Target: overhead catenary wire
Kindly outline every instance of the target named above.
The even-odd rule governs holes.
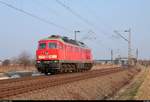
[[[91,30],[87,32],[89,34],[81,38],[81,41],[91,39],[96,39],[96,37],[94,36],[95,34],[95,32],[94,32]],[[92,37],[89,35],[92,35],[93,34],[94,37],[90,38]]]
[[[91,14],[94,18],[95,19],[100,18],[100,16],[95,14],[95,11],[92,9],[91,11],[91,7],[90,9],[85,3],[82,3],[86,5],[84,5],[85,7],[88,11],[88,13],[92,13]],[[108,32],[111,28],[112,29],[114,28],[110,25],[103,22],[102,21],[101,23],[99,19],[100,24],[102,24],[106,27],[104,28],[107,29]],[[109,37],[108,35],[108,39],[112,39],[113,41],[113,38],[117,39],[121,38],[112,34],[111,33]],[[85,0],[83,0],[83,1],[84,1]]]
[[[64,27],[54,23],[50,21],[45,19],[33,14],[21,9],[16,7],[12,5],[7,3],[0,0],[0,3],[3,4],[8,7],[20,12],[25,14],[38,20],[50,25],[54,26],[58,28],[60,28],[64,30],[71,31],[69,30],[68,29]]]
[[[78,13],[74,10],[59,0],[55,0],[56,2],[67,10],[75,16],[88,25],[94,28],[97,28],[94,24],[87,19],[83,17]],[[104,31],[103,33],[105,33]],[[94,31],[93,30],[93,32],[94,32]]]
[[[56,16],[60,16],[59,15],[58,11],[57,13],[56,10],[52,9],[53,8],[47,5],[49,3],[46,3],[46,4],[42,2],[39,0],[29,0],[37,4],[39,9],[39,5],[43,6],[42,5],[46,8],[45,9],[47,8],[47,12],[48,11],[52,13]]]
[[[128,42],[128,39],[123,36],[118,32],[115,30],[114,32],[123,39]]]
[[[55,0],[56,2],[67,10],[79,19],[91,27],[98,30],[99,31],[106,36],[106,35],[109,36],[110,39],[110,37],[109,34],[102,29],[98,27],[95,26],[94,23],[90,22],[90,21],[83,17],[78,13],[72,9],[72,8],[68,6],[64,3],[59,0]],[[82,38],[81,40],[90,39],[89,36],[92,34],[96,35],[95,34],[95,33],[92,29],[92,33],[87,36]],[[109,28],[112,28],[110,25]],[[96,38],[98,37],[94,37],[94,39]],[[113,48],[108,48],[111,49]],[[106,24],[105,25],[106,27]],[[108,25],[107,26],[108,28]],[[112,34],[112,36],[113,36],[113,35]],[[104,46],[103,45],[103,47],[104,47]]]
[[[98,29],[102,34],[107,35],[107,33],[103,30],[98,27],[95,26],[94,23],[91,22],[87,19],[83,17],[78,13],[70,7],[65,4],[59,0],[55,0],[56,2],[70,12],[75,16],[85,23],[91,27],[95,29]],[[94,34],[96,33],[92,30],[94,33]],[[92,34],[93,34],[93,33],[92,32]]]
[[[85,18],[77,12],[67,5],[60,0],[55,0],[56,2],[67,10],[75,16],[81,20],[88,25],[93,28],[97,28],[96,29],[98,28],[99,31],[105,35],[108,35],[108,33],[107,33],[103,30],[102,29],[95,26],[94,23],[90,22],[89,20]],[[87,36],[82,38],[82,40],[89,39],[89,35],[90,36],[89,34],[87,38]],[[112,27],[107,25],[108,28],[112,28]],[[95,34],[95,32],[90,33],[93,34]],[[124,40],[126,40],[125,38]],[[106,27],[106,24],[105,25]],[[113,36],[113,35],[112,34],[112,36]]]
[[[102,18],[96,14],[94,10],[89,8],[85,3],[82,3],[86,5],[84,5],[85,7],[88,11],[88,13],[92,13],[90,14],[95,18],[93,19]],[[102,24],[106,27],[103,27],[108,30],[112,29],[114,28],[110,25],[100,21],[99,19],[100,24]],[[84,1],[85,0],[83,0],[83,1]],[[112,34],[112,36],[113,36],[113,35]]]
[[[67,10],[73,14],[73,15],[77,17],[81,20],[85,22],[85,23],[89,25],[94,25],[86,19],[84,18],[79,14],[72,9],[68,6],[64,4],[64,3],[59,0],[56,0],[56,2],[62,6]]]

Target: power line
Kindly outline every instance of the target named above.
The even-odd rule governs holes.
[[[91,14],[95,19],[100,18],[100,16],[95,14],[95,12],[92,8],[92,10],[84,3],[82,3],[86,5],[84,5],[86,9],[87,11],[88,9],[88,13],[92,13]],[[100,23],[104,25],[107,30],[113,29],[114,28],[110,25],[99,21]],[[111,34],[110,34],[110,38],[108,35],[108,39],[109,38],[113,40],[112,38],[115,37],[113,38],[117,38],[115,35]],[[108,32],[106,32],[101,29],[101,32],[102,30],[104,34],[108,34]],[[82,39],[88,39],[90,37],[85,37]],[[100,28],[99,29],[100,31]]]
[[[81,15],[74,11],[72,8],[69,7],[70,7],[64,4],[63,2],[60,1],[60,0],[56,0],[57,3],[73,14],[75,16],[88,25],[96,29],[97,27],[92,23],[88,20],[80,15]],[[108,33],[104,32],[104,31],[101,31],[105,35]],[[94,32],[94,31],[93,31]],[[94,34],[95,34],[95,33]]]
[[[81,41],[83,41],[83,40],[89,40],[89,39],[92,39],[90,35],[94,35],[92,36],[93,37],[93,39],[96,39],[95,35],[96,35],[95,32],[92,31],[92,30],[90,30],[88,31],[88,35],[87,35],[81,38]],[[93,36],[94,36],[94,37]]]
[[[86,19],[84,18],[79,14],[72,9],[71,8],[60,1],[58,0],[55,1],[62,6],[67,10],[73,14],[73,15],[77,17],[81,20],[87,24],[91,26],[92,25],[94,25]]]
[[[8,7],[20,12],[32,17],[38,20],[48,24],[51,25],[56,26],[54,27],[60,28],[65,30],[69,30],[67,29],[62,26],[56,24],[52,22],[40,17],[26,11],[16,7],[12,5],[2,1],[0,1],[1,4],[3,4]]]
[[[90,22],[90,21],[83,17],[71,8],[70,7],[66,5],[62,2],[59,0],[55,0],[56,2],[70,12],[75,16],[81,20],[88,25],[96,29],[98,28],[94,25],[94,23]],[[106,36],[107,35],[109,34],[107,33],[103,30],[101,28],[101,31],[99,27],[98,30]]]
[[[75,16],[81,20],[88,25],[94,28],[98,28],[94,25],[95,24],[91,22],[87,19],[83,17],[71,8],[70,7],[66,5],[62,2],[60,0],[56,0],[56,2],[70,12]],[[100,31],[104,34],[108,34],[103,31]]]
[[[88,8],[88,12],[92,14],[91,15],[96,19],[101,17],[100,16],[94,13],[96,12],[94,10],[89,8],[85,3],[82,3],[86,5],[84,5],[87,10]],[[103,24],[107,30],[113,29],[114,28],[110,25],[103,22],[98,21],[101,23],[99,24]],[[118,38],[116,37],[112,34],[110,34],[111,35],[107,37],[113,40],[112,38],[115,37],[113,38]],[[107,34],[109,33],[107,33],[103,31],[106,35]],[[101,30],[102,32],[102,29]]]
[[[46,7],[48,11],[53,13],[55,16],[59,16],[58,12],[57,12],[49,6],[47,4],[49,3],[46,4],[42,2],[39,0],[29,0],[37,4],[39,8],[39,5],[43,5],[45,8],[46,10]]]
[[[117,31],[115,30],[114,32],[118,35],[123,39],[128,42],[128,39],[127,39],[123,36]]]
[[[91,22],[87,19],[83,17],[71,8],[70,7],[66,5],[62,2],[60,0],[56,0],[57,3],[62,6],[67,10],[73,14],[75,16],[81,20],[85,23],[88,24],[88,25],[93,27],[94,28],[98,28],[94,25],[95,24]],[[104,34],[108,34],[102,30],[100,31]],[[99,29],[100,29],[100,28],[99,27]]]
[[[88,13],[92,13],[91,14],[95,19],[100,18],[102,18],[98,15],[97,15],[94,9],[89,8],[89,6],[87,6],[85,2],[83,3],[86,9],[87,11],[88,9]],[[109,29],[113,29],[113,27],[103,22],[102,22],[98,21],[105,26],[106,26],[105,29],[107,27]],[[83,1],[84,1],[85,0],[83,0]]]

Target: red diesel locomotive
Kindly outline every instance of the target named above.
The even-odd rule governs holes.
[[[38,43],[38,48],[36,51],[36,67],[39,72],[44,73],[47,75],[49,73],[54,74],[58,73],[71,72],[78,72],[82,71],[89,70],[92,68],[93,63],[91,50],[82,42],[77,41],[70,39],[67,37],[62,37],[57,35],[53,35],[49,37],[41,40]]]

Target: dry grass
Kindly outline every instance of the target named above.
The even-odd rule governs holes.
[[[120,67],[120,65],[108,64],[97,64],[93,66],[92,70],[104,69],[109,68]]]
[[[139,100],[149,100],[150,98],[150,68],[149,70],[150,67],[146,69],[146,73],[145,76],[144,81],[140,87],[135,97],[134,98],[134,99]]]
[[[145,78],[145,77],[147,74],[147,69],[146,71],[144,67],[142,67],[141,70],[141,72],[135,76],[133,80],[131,80],[131,82],[122,88],[120,88],[122,89],[118,91],[117,94],[116,94],[112,97],[110,98],[113,100],[134,100],[134,98],[136,95],[139,89],[139,88],[143,82]]]
[[[35,66],[26,66],[28,67],[20,66],[0,66],[0,73],[4,73],[12,71],[35,71],[36,70]],[[93,66],[92,70],[102,69],[107,68],[118,67],[119,65],[106,64],[102,65],[104,64],[98,64],[94,66]]]
[[[4,73],[12,71],[32,71],[36,70],[35,66],[26,66],[28,67],[20,66],[1,66],[0,69],[0,73]]]

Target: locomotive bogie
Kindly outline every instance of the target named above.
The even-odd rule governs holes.
[[[90,70],[92,66],[92,63],[72,63],[70,62],[66,63],[68,62],[64,63],[65,62],[61,63],[62,62],[53,63],[54,61],[53,62],[51,61],[52,62],[46,61],[48,62],[42,61],[44,62],[39,63],[41,64],[37,63],[36,66],[39,72],[47,74],[48,73],[54,74],[59,73],[75,72],[80,72],[88,70]]]

